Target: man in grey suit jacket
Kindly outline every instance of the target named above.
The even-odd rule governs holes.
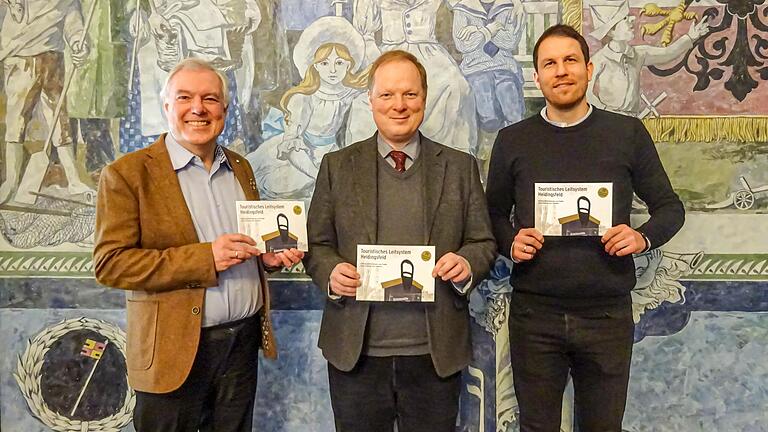
[[[304,265],[316,284],[328,292],[318,344],[329,363],[329,384],[337,431],[391,432],[396,421],[399,432],[455,430],[460,388],[460,371],[470,363],[471,349],[467,296],[471,288],[485,277],[495,256],[495,247],[476,161],[472,156],[430,141],[417,132],[424,115],[427,86],[425,69],[412,54],[390,50],[372,64],[369,97],[378,131],[373,137],[323,157],[308,217],[310,251]],[[354,298],[361,279],[355,268],[357,244],[433,245],[438,258],[432,276],[436,278],[434,303],[361,302]]]

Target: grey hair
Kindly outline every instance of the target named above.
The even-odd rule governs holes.
[[[161,100],[165,102],[168,92],[169,85],[173,77],[179,72],[183,70],[205,70],[210,71],[216,74],[220,80],[223,100],[226,109],[229,104],[228,81],[225,75],[221,71],[217,69],[209,62],[203,59],[197,58],[186,58],[177,64],[169,73],[165,81],[160,94]]]

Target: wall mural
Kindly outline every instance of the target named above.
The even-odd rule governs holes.
[[[100,169],[122,154],[146,147],[167,129],[158,94],[170,68],[183,57],[200,57],[211,61],[229,77],[230,105],[220,143],[245,155],[251,163],[263,198],[310,200],[322,155],[368,137],[375,130],[367,98],[368,66],[382,52],[399,48],[413,53],[427,68],[429,89],[423,133],[435,140],[475,155],[484,169],[498,130],[540,110],[545,103],[532,81],[534,41],[548,25],[563,21],[582,31],[590,46],[595,72],[587,94],[594,106],[642,119],[651,133],[674,186],[689,212],[683,230],[664,248],[635,256],[637,284],[632,293],[636,341],[625,431],[768,431],[768,364],[768,254],[765,225],[768,208],[768,26],[768,6],[757,0],[354,0],[0,0],[0,61],[2,65],[0,100],[2,171],[0,189],[0,341],[7,355],[0,359],[0,430],[129,430],[134,398],[125,378],[123,293],[98,286],[91,278],[96,191]],[[280,360],[261,366],[255,423],[263,430],[332,430],[324,360],[315,347],[323,297],[298,268],[273,277],[275,324],[281,345]],[[470,296],[475,358],[465,374],[458,431],[517,431],[517,403],[513,392],[506,321],[512,287],[508,282],[512,263],[499,258],[490,276]],[[573,431],[572,394],[565,390],[562,431]],[[637,199],[633,219],[638,222],[647,217],[643,203]]]

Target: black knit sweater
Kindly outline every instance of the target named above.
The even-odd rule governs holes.
[[[501,130],[498,135],[492,154],[486,192],[489,210],[500,253],[508,257],[513,239],[519,229],[534,226],[534,184],[538,182],[613,182],[613,225],[630,224],[630,212],[634,192],[647,204],[651,219],[635,229],[646,235],[654,248],[663,245],[679,230],[684,221],[684,208],[671,186],[649,134],[638,119],[594,109],[590,116],[577,125],[563,128],[550,124],[538,114]],[[512,279],[513,290],[542,302],[564,308],[626,303],[636,280],[632,256],[619,257],[607,255],[599,237],[553,237],[547,236],[543,247],[532,260],[514,265]]]

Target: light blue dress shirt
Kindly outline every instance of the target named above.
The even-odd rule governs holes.
[[[217,145],[212,167],[208,173],[202,159],[180,145],[169,133],[165,140],[173,167],[176,173],[200,242],[212,242],[222,235],[237,233],[236,201],[245,199],[245,195],[222,148]],[[238,265],[233,266],[218,274],[218,286],[207,288],[205,294],[202,327],[208,327],[241,319],[254,315],[263,305],[258,266],[255,257]]]

